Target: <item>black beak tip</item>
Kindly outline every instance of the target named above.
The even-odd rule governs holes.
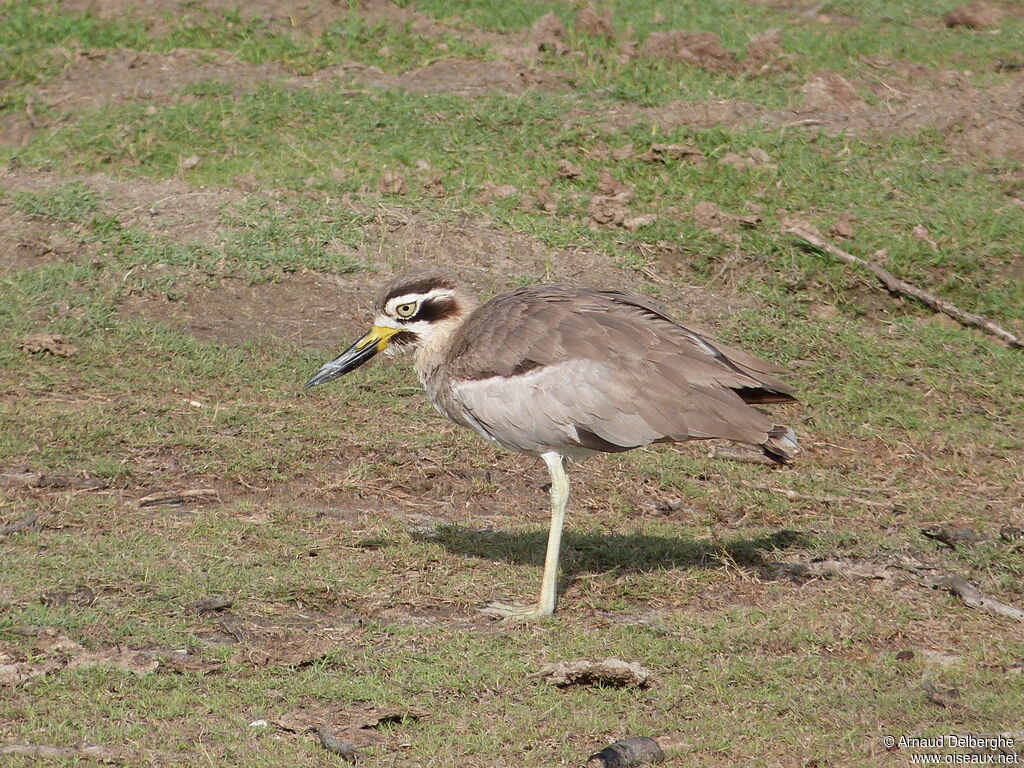
[[[321,369],[303,384],[303,389],[309,389],[318,386],[338,377],[340,374],[336,368],[324,371],[326,370]]]
[[[315,387],[340,377],[357,368],[376,355],[381,347],[375,343],[366,343],[366,336],[361,342],[356,342],[335,359],[323,365],[304,385],[304,389]]]

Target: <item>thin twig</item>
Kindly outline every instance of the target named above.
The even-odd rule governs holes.
[[[933,309],[944,313],[966,326],[980,329],[1002,340],[1012,347],[1024,349],[1024,340],[982,316],[967,312],[942,299],[916,286],[897,278],[879,265],[850,254],[829,242],[816,231],[806,225],[798,223],[792,223],[784,227],[784,232],[793,235],[849,264],[869,271],[891,292],[915,298]]]
[[[25,103],[25,111],[28,119],[32,127],[36,129],[45,128],[46,126],[41,124],[36,115],[34,108],[34,101],[31,94],[26,96]]]
[[[827,504],[856,504],[873,507],[890,509],[898,503],[892,500],[881,502],[855,496],[822,496],[807,494],[792,490],[775,486],[755,484],[741,481],[740,484],[753,490],[765,491],[783,496],[789,500],[800,501],[809,501]]]
[[[1024,610],[1000,602],[983,594],[972,584],[961,577],[949,575],[927,578],[922,581],[925,586],[944,589],[959,597],[968,607],[987,611],[993,614],[1014,619],[1018,621],[1024,621]]]

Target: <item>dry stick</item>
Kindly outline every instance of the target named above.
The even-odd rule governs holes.
[[[33,530],[38,527],[39,513],[33,512],[20,520],[0,526],[0,536],[4,536],[23,531]]]
[[[969,607],[981,610],[985,610],[996,615],[1007,617],[1020,621],[1024,621],[1024,611],[1013,606],[1005,604],[985,595],[972,584],[959,576],[946,575],[924,579],[922,583],[929,587],[945,589],[957,596]]]
[[[319,726],[314,729],[322,746],[327,750],[342,757],[342,759],[348,762],[355,762],[357,758],[357,748],[352,744],[346,741],[341,740],[336,737],[324,726]]]
[[[123,753],[117,749],[100,745],[83,745],[72,747],[63,747],[35,744],[9,744],[0,746],[0,755],[13,755],[29,757],[54,759],[65,758],[94,759],[103,762],[117,762],[124,759]]]
[[[660,736],[655,739],[650,737],[632,737],[619,740],[589,757],[585,768],[630,768],[637,766],[663,762],[667,755],[687,747],[687,742],[671,736]]]
[[[906,563],[877,564],[853,561],[827,560],[804,563],[779,563],[777,569],[792,576],[818,578],[839,577],[877,579],[890,579],[897,570],[909,571],[917,576],[916,583],[929,588],[947,590],[961,599],[968,607],[1024,622],[1024,610],[998,601],[984,594],[972,583],[961,577],[950,574],[924,575],[918,572],[925,569]]]
[[[889,508],[895,506],[899,502],[893,501],[881,502],[855,496],[846,497],[836,496],[822,496],[802,493],[797,491],[774,486],[758,484],[740,481],[740,485],[747,488],[777,494],[794,501],[809,501],[827,504],[855,504],[872,507]]]
[[[920,288],[895,277],[881,266],[853,255],[839,248],[826,240],[817,232],[811,228],[800,224],[791,224],[784,227],[784,232],[793,235],[849,264],[869,271],[891,292],[915,298],[937,311],[942,312],[966,326],[980,329],[1002,340],[1012,347],[1024,349],[1024,341],[1000,326],[979,315],[967,312],[949,303]]]

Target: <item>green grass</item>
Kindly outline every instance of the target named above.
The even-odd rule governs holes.
[[[781,234],[784,218],[797,215],[824,230],[851,217],[854,237],[840,245],[1020,333],[1023,327],[1021,164],[961,158],[934,131],[836,137],[776,126],[660,129],[643,120],[615,129],[603,117],[609,108],[715,97],[784,107],[809,74],[827,68],[855,76],[869,56],[981,73],[994,58],[1014,59],[1021,19],[1008,15],[997,35],[939,28],[937,17],[955,3],[827,3],[818,13],[851,15],[856,24],[826,24],[784,9],[737,2],[612,3],[616,28],[712,30],[739,55],[751,34],[782,25],[784,50],[800,57],[770,76],[727,76],[641,59],[620,62],[603,41],[569,37],[586,56],[546,57],[541,65],[568,77],[567,90],[464,96],[356,89],[345,79],[306,88],[271,82],[244,91],[212,78],[161,102],[133,101],[64,115],[17,146],[0,145],[4,247],[19,260],[0,263],[0,472],[91,473],[109,484],[98,492],[0,485],[0,526],[38,513],[40,527],[1,538],[0,662],[48,660],[27,627],[51,627],[93,651],[191,648],[189,666],[140,677],[111,665],[61,669],[0,692],[0,743],[123,746],[132,765],[336,765],[311,734],[277,727],[299,712],[336,729],[375,708],[413,716],[357,732],[365,765],[576,765],[609,742],[631,735],[675,735],[685,746],[668,764],[883,766],[908,759],[884,752],[882,734],[994,733],[1018,728],[1024,688],[1010,669],[1024,657],[1019,627],[914,584],[834,579],[798,583],[773,577],[772,564],[821,558],[880,562],[907,557],[967,578],[1001,602],[1024,605],[1024,548],[998,533],[1019,518],[1024,382],[1020,352],[880,292],[863,276]],[[531,600],[537,587],[548,515],[541,464],[497,451],[434,414],[405,361],[381,361],[333,386],[304,393],[301,382],[353,333],[351,293],[310,295],[311,304],[339,303],[336,336],[218,337],[215,315],[203,340],[187,333],[180,319],[241,280],[272,292],[312,272],[371,286],[368,268],[450,262],[494,288],[545,279],[524,252],[469,259],[452,243],[481,228],[533,243],[557,269],[571,273],[587,254],[607,254],[608,271],[690,313],[674,292],[691,284],[733,302],[714,328],[718,337],[794,368],[802,406],[784,411],[806,447],[798,464],[783,470],[707,459],[699,446],[643,450],[575,465],[558,616],[530,627],[493,624],[475,611],[489,599]],[[57,76],[75,49],[227,49],[243,60],[308,73],[351,60],[399,72],[436,59],[497,55],[458,36],[460,27],[521,31],[550,9],[571,23],[569,3],[459,3],[419,0],[417,11],[452,20],[437,37],[370,23],[350,9],[317,34],[191,5],[181,18],[107,20],[22,1],[0,5],[0,78],[10,82],[0,118],[20,115],[32,88]],[[644,664],[656,674],[651,689],[555,688],[534,675],[546,662],[612,656]],[[182,189],[245,188],[213,213],[182,207],[183,225],[209,215],[203,241],[144,226],[150,188],[173,183]],[[586,212],[603,172],[636,188],[630,210],[658,216],[639,231],[589,227]],[[739,216],[756,206],[761,221],[721,236],[699,228],[690,211],[703,200]],[[218,499],[179,506],[140,507],[135,501],[156,491],[214,487]],[[987,541],[951,550],[921,535],[924,525],[973,526]],[[63,334],[79,351],[69,358],[26,353],[20,339],[39,332]],[[650,163],[635,157],[654,142],[695,145],[704,159]],[[185,612],[185,605],[214,594],[235,600],[226,617]],[[738,171],[722,158],[762,148],[771,164]],[[962,691],[952,707],[929,702],[923,681]],[[546,181],[557,208],[550,214],[523,205]],[[516,195],[482,203],[484,182],[514,185]],[[404,176],[406,195],[378,192],[385,170]],[[139,294],[168,300],[140,313],[123,311]],[[949,668],[926,659],[924,649],[957,656]],[[447,193],[437,199],[425,185],[437,173]],[[635,156],[614,161],[607,152],[632,144]],[[577,178],[557,177],[563,160],[580,168]],[[912,235],[922,224],[935,246]]]

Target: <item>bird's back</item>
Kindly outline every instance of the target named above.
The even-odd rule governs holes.
[[[423,381],[434,403],[447,415],[509,449],[536,454],[551,450],[570,455],[621,451],[654,442],[722,438],[764,446],[767,453],[778,460],[787,461],[797,449],[792,433],[749,404],[792,401],[792,388],[772,375],[784,370],[748,354],[711,341],[672,320],[657,303],[635,294],[570,285],[549,284],[519,288],[496,296],[476,309],[451,335],[439,364]]]

